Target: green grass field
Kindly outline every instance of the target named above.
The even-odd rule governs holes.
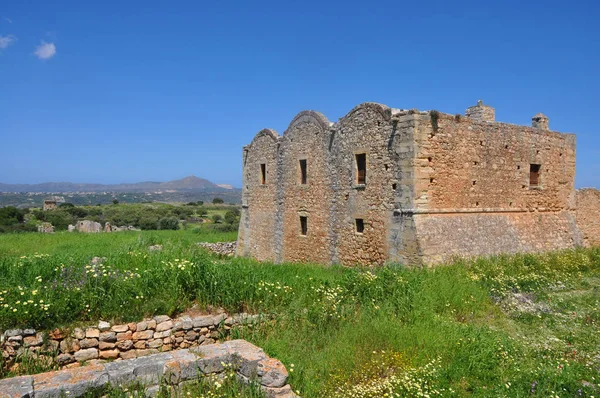
[[[157,313],[174,315],[195,304],[203,308],[222,307],[232,312],[245,311],[272,315],[275,321],[233,333],[234,338],[245,338],[285,364],[291,371],[290,384],[305,397],[362,397],[403,396],[548,397],[599,396],[598,382],[600,361],[600,249],[589,249],[541,255],[506,256],[456,263],[432,269],[408,269],[394,265],[375,269],[332,267],[313,265],[259,263],[248,259],[228,259],[212,256],[194,243],[201,241],[234,240],[235,233],[201,233],[189,231],[128,232],[109,234],[0,234],[0,330],[12,327],[48,329],[103,319],[114,322],[137,320]],[[102,266],[89,265],[93,256],[107,257]],[[148,251],[148,245],[163,244],[163,251]]]

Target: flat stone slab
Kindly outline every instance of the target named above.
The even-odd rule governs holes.
[[[127,360],[123,360],[28,376],[24,376],[0,380],[0,398],[57,398],[62,396],[75,397],[83,396],[86,392],[110,384],[114,386],[127,386],[137,383],[153,389],[162,381],[173,386],[196,379],[201,375],[222,373],[226,365],[232,365],[241,380],[256,380],[268,397],[277,397],[288,398],[297,397],[287,383],[288,373],[283,364],[276,359],[268,357],[263,350],[243,340],[234,340],[218,344],[213,344],[163,353],[154,354]]]
[[[107,371],[103,365],[91,365],[77,368],[39,374],[33,376],[33,388],[35,398],[49,398],[60,397],[62,393],[69,396],[78,397],[84,395],[86,392],[94,388],[99,388],[107,384],[109,379]]]
[[[8,379],[0,380],[0,398],[28,398],[33,397],[33,376],[21,376]]]

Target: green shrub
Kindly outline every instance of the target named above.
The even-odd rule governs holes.
[[[0,208],[0,225],[6,226],[10,226],[16,224],[22,223],[24,220],[24,216],[25,212],[16,208],[12,206]]]
[[[154,218],[146,217],[141,219],[140,220],[137,224],[138,227],[143,230],[157,230],[158,228],[158,220]]]
[[[159,219],[158,224],[158,229],[161,230],[178,230],[179,228],[179,220],[175,217],[167,217]]]
[[[80,207],[71,206],[69,207],[64,208],[64,212],[65,211],[75,217],[80,218],[84,218],[88,215],[88,211],[84,208]]]
[[[224,218],[225,223],[230,224],[234,224],[239,222],[240,211],[236,207],[236,209],[229,210],[225,213]]]

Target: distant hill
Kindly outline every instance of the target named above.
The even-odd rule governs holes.
[[[164,191],[209,192],[229,192],[236,189],[230,186],[220,186],[207,180],[192,175],[182,179],[165,182],[152,182],[152,181],[133,183],[113,184],[74,183],[68,182],[51,182],[36,184],[8,184],[0,183],[0,192],[74,192],[143,192],[152,193]]]

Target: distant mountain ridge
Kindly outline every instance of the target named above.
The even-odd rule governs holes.
[[[154,192],[170,190],[171,191],[180,191],[225,192],[237,189],[224,185],[220,186],[208,180],[191,175],[182,179],[164,182],[155,182],[151,181],[134,183],[108,184],[81,183],[61,182],[49,182],[37,184],[8,184],[0,183],[0,192]]]

